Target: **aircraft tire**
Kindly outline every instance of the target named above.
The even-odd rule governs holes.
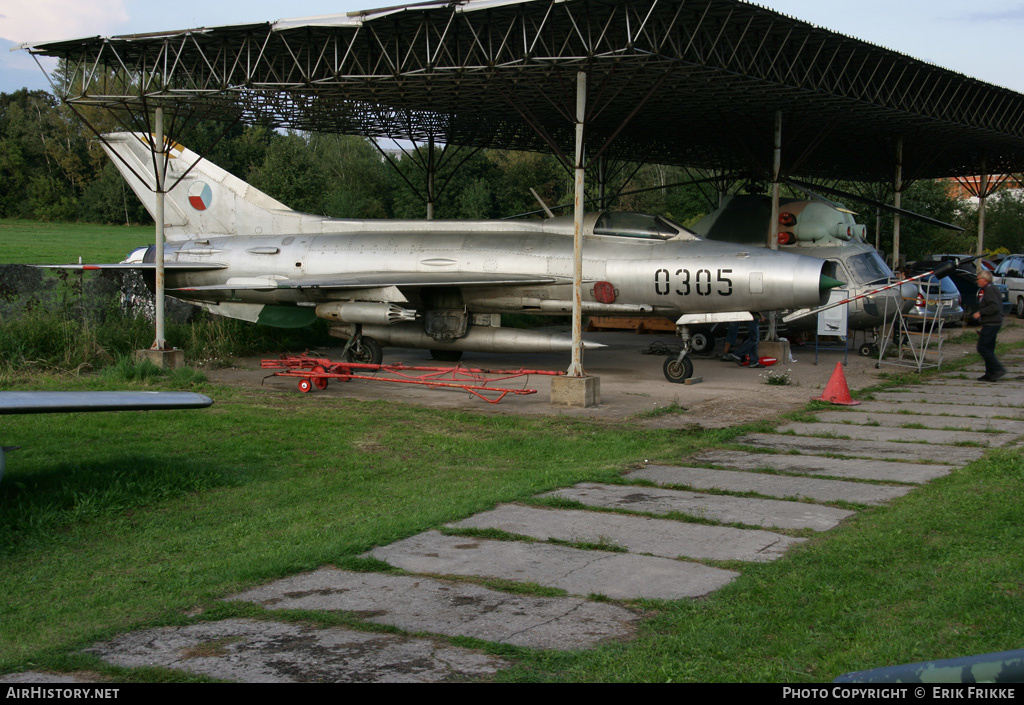
[[[456,362],[460,361],[463,355],[463,351],[459,350],[439,350],[431,349],[429,352],[433,360],[444,362]]]
[[[353,348],[349,350],[346,356],[348,361],[357,363],[378,365],[382,363],[383,355],[382,347],[376,340],[370,337],[362,336],[360,342],[359,349]]]
[[[858,351],[860,356],[870,357],[877,354],[877,348],[873,345],[869,343],[865,343],[860,346]]]
[[[693,364],[689,357],[684,357],[681,362],[677,357],[671,356],[666,358],[663,368],[664,375],[669,382],[676,383],[681,383],[693,376]]]
[[[706,331],[697,331],[692,334],[690,339],[691,351],[696,354],[708,354],[713,350],[716,341],[714,335]]]

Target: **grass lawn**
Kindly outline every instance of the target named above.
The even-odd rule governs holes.
[[[328,565],[374,570],[382,566],[357,558],[364,551],[510,501],[526,501],[539,492],[581,481],[613,481],[639,457],[673,463],[708,445],[725,445],[738,431],[647,430],[636,424],[470,414],[329,397],[200,386],[217,404],[203,411],[5,417],[2,442],[24,448],[10,455],[0,494],[0,671],[87,668],[120,679],[153,679],[153,673],[119,671],[78,653],[78,649],[126,630],[261,612],[257,607],[221,604],[219,597],[275,578]],[[1017,451],[1003,450],[884,507],[863,510],[851,521],[790,551],[784,559],[764,565],[743,565],[739,580],[703,600],[631,604],[648,615],[636,640],[581,653],[547,653],[491,646],[519,665],[500,679],[587,681],[826,681],[847,670],[1017,648],[1024,642],[1024,508],[1024,462]],[[42,380],[42,386],[98,388],[94,379]]]
[[[0,264],[63,264],[76,263],[81,256],[83,263],[119,263],[133,248],[154,243],[155,233],[154,226],[130,226],[54,223],[20,220],[0,219]]]

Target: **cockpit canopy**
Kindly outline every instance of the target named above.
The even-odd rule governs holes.
[[[682,226],[657,215],[633,212],[603,212],[598,216],[593,228],[593,234],[598,235],[633,238],[666,240],[675,239],[695,240],[700,239],[696,234]]]

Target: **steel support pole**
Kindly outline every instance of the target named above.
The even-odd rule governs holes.
[[[773,152],[771,216],[767,236],[769,249],[778,250],[779,213],[781,158],[782,124],[782,112],[776,110],[774,124],[774,145]]]
[[[897,210],[894,214],[893,233],[893,269],[897,269],[900,265],[900,221],[901,195],[903,184],[903,137],[899,136],[897,140],[896,165],[894,184],[894,205]]]
[[[876,207],[876,226],[875,249],[881,251],[881,239],[880,239],[882,227],[882,211],[881,207]]]
[[[774,118],[774,127],[773,154],[771,212],[769,227],[767,237],[769,249],[778,250],[779,214],[782,135],[782,110],[776,110]],[[768,328],[766,340],[773,341],[778,340],[777,325],[777,318],[775,310],[768,313]]]
[[[583,156],[584,152],[584,130],[587,81],[586,72],[577,72],[577,88],[575,141],[574,231],[573,307],[572,314],[572,360],[566,374],[571,377],[585,377],[582,364],[583,345],[582,340],[582,264],[583,224],[585,211],[584,192],[585,177]]]
[[[982,173],[980,179],[978,221],[978,232],[976,253],[979,257],[983,254],[985,222],[986,204],[989,186],[989,175],[986,173]],[[978,266],[978,271],[981,271],[981,266],[979,261]],[[983,163],[983,171],[987,171]]]
[[[155,218],[156,222],[155,245],[155,338],[152,350],[166,350],[165,331],[165,301],[164,297],[165,283],[164,250],[165,201],[164,184],[164,175],[166,154],[164,136],[164,116],[162,107],[157,107],[155,114],[155,132],[153,146],[156,192],[155,197]]]
[[[426,219],[431,221],[434,217],[435,196],[434,189],[435,163],[434,151],[435,149],[434,137],[430,135],[428,143],[427,176],[427,202]]]

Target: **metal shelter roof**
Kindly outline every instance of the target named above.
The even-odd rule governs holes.
[[[77,105],[97,104],[142,113],[157,105],[274,126],[392,138],[433,139],[444,143],[572,153],[576,73],[588,72],[587,155],[724,170],[747,169],[770,174],[775,110],[783,112],[783,174],[869,181],[891,181],[898,137],[902,137],[905,172],[909,178],[1024,171],[1024,95],[737,0],[473,0],[466,2],[432,2],[339,15],[128,36],[88,38],[28,45],[28,51],[68,61],[60,98]]]

